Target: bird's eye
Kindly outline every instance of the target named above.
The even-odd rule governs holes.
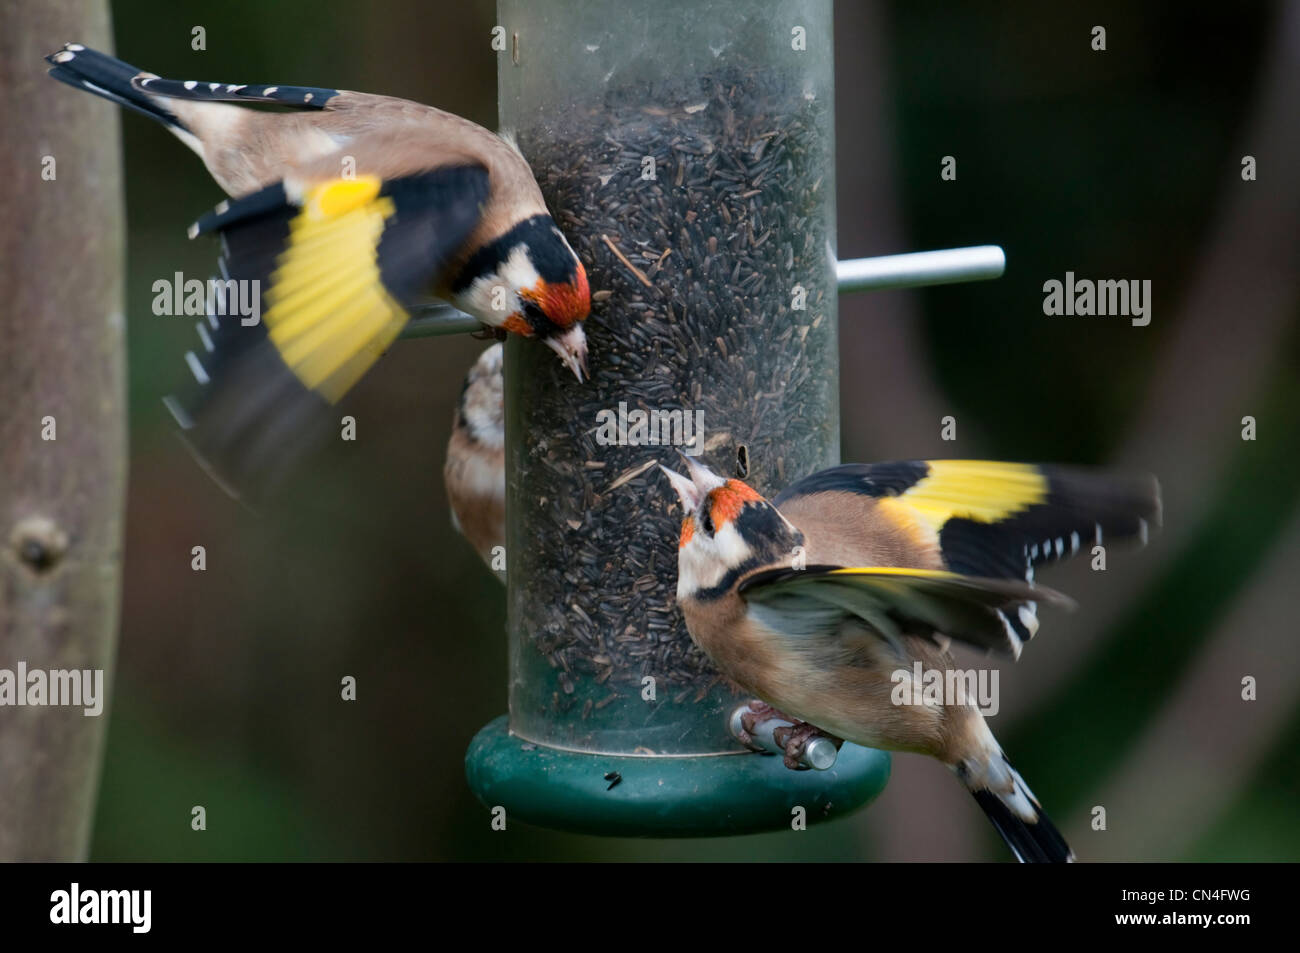
[[[705,533],[711,537],[714,533],[714,526],[710,512],[706,510],[702,513],[700,522]]]
[[[525,316],[530,319],[540,319],[545,317],[545,314],[539,306],[532,301],[524,299],[523,310]]]

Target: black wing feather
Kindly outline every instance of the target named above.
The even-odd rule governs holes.
[[[848,464],[822,470],[791,485],[773,501],[779,506],[796,498],[828,492],[847,492],[880,499],[897,498],[906,503],[910,494],[932,493],[937,463],[948,473],[1002,466],[1033,474],[1042,491],[1041,498],[1019,502],[1009,497],[1005,514],[994,520],[971,517],[959,512],[960,486],[951,492],[955,510],[937,526],[939,548],[946,567],[954,572],[984,578],[1023,579],[1033,582],[1035,568],[1067,557],[1102,541],[1138,538],[1144,541],[1150,528],[1159,525],[1161,510],[1158,484],[1153,477],[1124,475],[1073,467],[1013,464],[1003,465],[974,461],[898,461],[869,464]],[[1003,614],[1021,641],[1031,638],[1037,627],[1035,604],[1028,602]]]
[[[246,327],[237,315],[209,314],[207,321],[212,350],[198,349],[188,358],[199,363],[207,382],[199,380],[165,402],[185,431],[186,439],[215,478],[233,495],[259,498],[286,478],[292,463],[317,444],[330,430],[330,401],[304,383],[282,357],[263,322]],[[487,171],[481,166],[456,166],[383,182],[378,195],[391,199],[394,207],[373,250],[384,292],[404,308],[422,297],[477,224],[489,190]],[[196,234],[219,233],[223,243],[221,275],[239,281],[260,281],[263,315],[272,306],[265,296],[274,289],[275,274],[290,247],[292,222],[301,210],[288,201],[283,185],[277,183],[249,196],[223,204],[196,223]]]

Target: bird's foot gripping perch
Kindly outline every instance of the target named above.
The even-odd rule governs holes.
[[[758,699],[733,711],[730,725],[733,735],[744,744],[758,751],[782,754],[785,766],[792,770],[826,770],[833,766],[843,741],[810,724],[794,719]]]

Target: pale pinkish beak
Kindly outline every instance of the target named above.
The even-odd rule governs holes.
[[[575,375],[579,382],[583,381],[586,374],[587,343],[584,330],[580,324],[575,324],[572,328],[559,335],[546,338],[544,343],[559,355],[561,360]]]
[[[690,474],[689,478],[660,465],[661,471],[666,475],[682,503],[685,513],[689,514],[695,511],[711,490],[724,485],[725,481],[707,467],[678,451]]]

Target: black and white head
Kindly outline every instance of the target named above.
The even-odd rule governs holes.
[[[524,220],[474,253],[451,288],[454,304],[487,324],[544,342],[581,381],[586,373],[587,344],[582,324],[590,312],[590,293],[587,277],[581,261],[549,215],[536,215]]]
[[[498,342],[487,348],[473,365],[465,380],[455,418],[455,426],[473,444],[491,450],[500,450],[504,445],[504,412],[503,345]]]
[[[706,466],[683,454],[689,477],[661,466],[681,501],[684,512],[678,548],[678,599],[715,597],[728,592],[740,577],[754,570],[788,563],[803,540],[802,534],[764,497],[743,481],[722,478]]]

